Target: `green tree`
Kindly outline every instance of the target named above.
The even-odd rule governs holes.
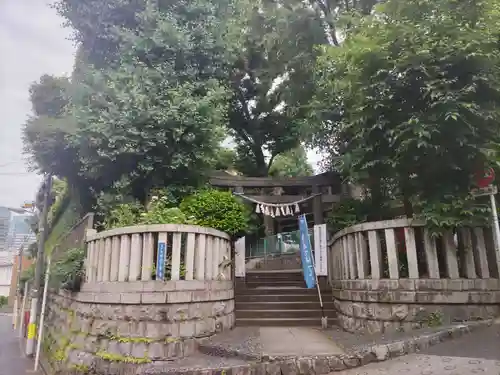
[[[227,127],[237,146],[236,164],[239,170],[248,175],[266,176],[273,159],[278,155],[299,145],[307,126],[295,120],[301,107],[299,103],[306,100],[311,89],[310,68],[316,54],[314,45],[326,42],[323,24],[318,18],[318,13],[307,4],[297,0],[277,1],[263,0],[257,3],[248,1],[229,2],[218,6],[219,10],[211,15],[210,22],[199,23],[198,30],[204,29],[200,40],[205,40],[212,33],[219,32],[218,48],[210,50],[213,55],[205,54],[201,64],[205,69],[204,75],[210,74],[229,90],[226,100],[227,116],[220,124]],[[98,68],[120,65],[125,51],[131,47],[128,38],[115,30],[123,29],[144,34],[152,20],[145,17],[146,1],[131,3],[120,0],[105,1],[101,0],[61,0],[58,6],[59,11],[76,31],[76,39],[81,42],[75,72],[78,77],[84,76],[88,63]],[[145,56],[154,64],[155,58],[164,59],[165,55],[156,55],[172,42],[157,33],[154,40],[143,39],[145,45],[153,43],[148,50],[134,52],[140,60]],[[181,1],[175,6],[159,3],[157,14],[181,14],[196,3]],[[211,1],[198,1],[196,7],[211,7]],[[215,29],[210,26],[211,21],[218,22],[219,29]],[[220,12],[221,6],[227,7],[226,12]],[[185,57],[191,53],[186,49]],[[180,44],[177,51],[183,51]],[[172,56],[177,52],[170,50]]]
[[[68,146],[65,139],[72,130],[72,122],[65,116],[70,100],[70,81],[64,77],[55,77],[48,75],[43,75],[38,82],[33,83],[30,88],[30,98],[32,105],[33,115],[26,123],[23,130],[25,153],[29,155],[32,168],[37,171],[65,175],[74,167],[72,163],[75,159],[76,151]]]
[[[306,152],[302,146],[299,147],[277,156],[274,160],[270,168],[269,175],[277,177],[290,177],[309,176],[315,173],[307,158]]]
[[[71,141],[80,151],[80,156],[85,162],[83,171],[84,175],[100,180],[96,190],[105,190],[125,177],[128,181],[132,196],[145,203],[150,189],[156,186],[164,186],[174,183],[196,185],[198,179],[209,166],[223,134],[222,125],[225,121],[227,90],[217,79],[221,65],[224,61],[225,41],[221,38],[227,27],[224,22],[230,18],[232,10],[229,3],[201,2],[184,2],[167,5],[161,8],[149,7],[137,16],[141,19],[141,28],[137,30],[122,30],[120,34],[120,62],[107,69],[93,70],[78,87],[73,99],[72,115],[79,120],[77,134]]]
[[[372,187],[372,192],[403,197],[407,215],[412,216],[415,209],[432,216],[431,212],[420,206],[432,207],[433,212],[439,212],[435,224],[451,225],[455,217],[472,217],[471,202],[462,200],[470,189],[470,176],[489,161],[489,156],[500,140],[498,104],[499,100],[500,66],[497,31],[500,21],[498,9],[493,1],[413,0],[405,1],[389,0],[378,7],[374,15],[365,18],[353,27],[342,45],[336,48],[325,47],[317,66],[316,92],[312,104],[312,117],[322,125],[314,143],[330,154],[332,164],[356,181]]]
[[[80,174],[83,165],[79,155],[79,148],[69,142],[76,132],[76,123],[74,118],[69,115],[72,99],[73,85],[67,77],[56,77],[48,75],[43,75],[38,82],[32,84],[29,91],[33,114],[23,127],[23,137],[24,153],[28,156],[31,169],[41,173],[51,173],[55,176],[63,179],[69,184],[69,189],[75,192],[84,205],[85,209],[90,209],[92,200],[91,193],[93,182]]]
[[[274,159],[279,155],[299,146],[307,131],[308,124],[296,120],[303,115],[301,103],[306,102],[312,89],[311,82],[311,67],[316,55],[315,45],[326,43],[323,25],[318,21],[316,12],[305,3],[293,0],[284,2],[263,1],[246,13],[243,21],[244,27],[248,32],[242,34],[237,45],[241,46],[236,53],[237,59],[230,78],[232,93],[229,106],[228,127],[236,145],[237,157],[236,166],[243,174],[253,176],[267,176]]]

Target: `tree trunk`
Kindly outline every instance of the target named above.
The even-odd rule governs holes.
[[[262,147],[256,145],[253,149],[254,157],[255,155],[256,171],[256,176],[254,177],[267,177],[269,168],[266,162],[264,154],[262,150]]]

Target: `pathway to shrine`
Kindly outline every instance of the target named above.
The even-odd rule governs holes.
[[[326,373],[324,366],[336,370],[328,375],[398,375],[403,373],[410,375],[468,375],[473,374],[500,375],[500,320],[493,324],[478,323],[474,328],[464,330],[462,325],[434,328],[426,328],[409,332],[400,332],[389,335],[357,335],[348,333],[336,327],[326,330],[310,327],[240,327],[230,332],[217,335],[201,346],[201,352],[209,357],[217,356],[223,358],[247,362],[281,362],[280,367],[275,367],[282,375],[302,373]],[[272,365],[268,363],[262,373],[273,373]]]

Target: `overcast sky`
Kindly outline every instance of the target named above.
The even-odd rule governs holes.
[[[70,31],[61,26],[62,20],[49,5],[53,1],[47,0],[0,0],[0,109],[1,113],[0,132],[0,205],[18,206],[26,200],[33,200],[40,181],[39,176],[27,173],[22,153],[21,130],[22,125],[31,112],[28,91],[29,85],[44,73],[59,75],[69,74],[72,69],[75,49],[72,42],[68,40]]]

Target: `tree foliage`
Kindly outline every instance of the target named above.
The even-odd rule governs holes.
[[[300,1],[277,2],[273,1],[261,1],[258,6],[253,6],[243,21],[244,29],[249,30],[240,37],[236,61],[232,73],[229,77],[232,93],[229,109],[228,126],[235,141],[237,154],[236,167],[243,174],[253,176],[267,176],[275,157],[299,146],[307,131],[307,124],[296,120],[302,115],[301,104],[306,101],[311,90],[311,67],[316,55],[315,45],[326,43],[323,25],[318,19],[315,11],[308,5]]]
[[[175,110],[185,113],[183,121],[187,118],[199,124],[202,133],[215,123],[228,130],[225,134],[232,137],[237,146],[236,167],[247,175],[266,176],[276,156],[298,146],[307,131],[307,124],[296,120],[302,113],[300,104],[306,101],[311,90],[311,67],[316,55],[315,44],[327,42],[323,19],[315,8],[298,0],[274,1],[231,1],[217,2],[209,0],[152,3],[142,0],[132,3],[121,0],[61,0],[57,5],[59,12],[75,30],[75,39],[80,43],[73,79],[82,84],[73,103],[78,124],[80,143],[90,139],[103,141],[83,150],[84,170],[92,176],[102,174],[98,167],[110,172],[100,184],[107,186],[124,171],[108,167],[118,161],[132,172],[135,186],[149,186],[158,183],[152,175],[135,178],[146,173],[142,169],[160,171],[166,167],[147,160],[135,170],[134,150],[129,150],[128,144],[134,145],[138,137],[143,138],[146,132],[137,130],[141,123],[147,122],[151,133],[155,135],[167,119],[177,122]],[[200,155],[193,163],[218,163],[202,151],[185,155],[169,147],[183,161],[192,161],[194,155]],[[143,143],[137,153],[157,160],[165,158]],[[125,147],[106,138],[116,133],[117,138],[131,140]],[[175,87],[177,102],[167,90]],[[203,142],[209,151],[216,148],[210,142]],[[151,125],[158,117],[162,119],[156,128]],[[174,145],[187,149],[182,140]],[[114,159],[122,154],[126,160]],[[100,128],[103,123],[110,129]],[[125,126],[130,122],[135,124],[131,127]]]
[[[121,30],[120,61],[115,67],[100,71],[96,70],[86,76],[86,85],[80,85],[77,101],[88,105],[75,105],[73,113],[79,120],[77,133],[73,140],[80,150],[81,157],[85,160],[84,173],[92,177],[99,177],[104,188],[126,176],[130,181],[134,196],[144,202],[149,189],[156,186],[164,186],[173,181],[192,185],[192,179],[197,179],[213,158],[213,151],[222,139],[221,126],[224,122],[226,89],[216,78],[223,62],[224,44],[220,34],[225,27],[220,21],[228,18],[220,14],[229,11],[228,4],[205,2],[182,2],[159,9],[150,7],[138,15],[142,26],[140,30]]]
[[[277,177],[290,177],[309,176],[313,175],[314,171],[307,158],[306,150],[301,146],[279,155],[275,158],[270,168],[269,175]]]
[[[33,83],[30,88],[30,99],[32,104],[33,114],[26,124],[23,131],[25,151],[30,157],[32,169],[42,172],[50,172],[57,174],[68,175],[74,166],[75,157],[75,150],[68,147],[66,140],[67,135],[71,133],[72,122],[65,116],[70,100],[70,81],[64,77],[55,77],[47,75],[43,75],[38,82]]]
[[[494,1],[414,0],[406,1],[388,0],[372,15],[359,20],[352,28],[343,44],[338,48],[324,47],[316,70],[316,90],[312,105],[312,117],[322,124],[314,142],[330,155],[331,164],[353,179],[370,187],[373,195],[398,196],[403,198],[407,215],[412,216],[415,209],[436,204],[443,200],[455,200],[467,196],[471,183],[470,176],[488,162],[490,153],[500,141],[498,104],[500,79],[498,39],[499,14]],[[450,224],[447,215],[471,218],[475,216],[474,205],[464,199],[452,210],[441,210],[440,223]]]

